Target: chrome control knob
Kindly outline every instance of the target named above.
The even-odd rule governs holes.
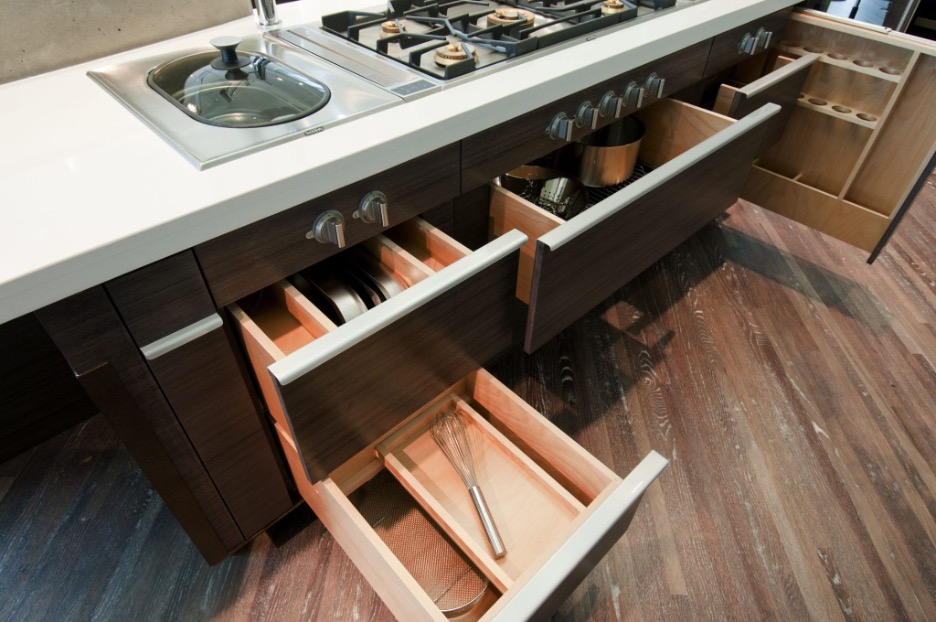
[[[612,91],[608,91],[601,98],[598,108],[601,115],[607,117],[620,118],[622,114],[624,105],[624,97]]]
[[[665,83],[665,79],[654,72],[647,77],[644,87],[646,92],[655,99],[660,99],[663,95]]]
[[[644,88],[636,83],[635,81],[631,81],[625,88],[623,95],[625,105],[630,108],[638,108],[642,107],[645,93]]]
[[[371,191],[366,194],[361,201],[358,210],[352,215],[366,223],[374,223],[379,222],[383,228],[389,227],[388,204],[388,198],[382,191]]]
[[[312,230],[306,233],[306,238],[315,240],[321,243],[329,243],[334,244],[341,248],[345,248],[344,216],[336,210],[327,210],[318,216],[314,222]]]
[[[767,31],[762,26],[754,33],[745,33],[739,42],[737,48],[738,54],[754,55],[760,51],[765,50],[769,47],[772,36],[772,31]]]
[[[772,36],[772,31],[767,31],[763,28],[759,28],[755,36],[756,37],[755,50],[765,50],[769,47]]]
[[[599,118],[599,109],[592,105],[591,101],[584,101],[579,107],[576,114],[575,121],[576,126],[593,130],[596,129]]]
[[[574,120],[568,117],[563,111],[554,116],[546,130],[546,134],[553,140],[560,140],[571,141],[574,125]]]

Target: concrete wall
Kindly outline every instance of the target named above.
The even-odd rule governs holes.
[[[107,55],[240,18],[251,12],[251,0],[0,0],[0,84]]]

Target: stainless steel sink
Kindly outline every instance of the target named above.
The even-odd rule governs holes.
[[[236,48],[248,54],[256,53],[281,63],[295,72],[327,86],[330,94],[327,104],[312,113],[292,121],[259,127],[223,127],[201,121],[149,85],[147,79],[153,70],[177,59],[193,55],[217,53],[211,46],[156,56],[125,64],[111,66],[88,72],[89,75],[201,170],[289,140],[318,133],[332,126],[401,102],[402,97],[389,92],[325,60],[258,35],[244,39]]]

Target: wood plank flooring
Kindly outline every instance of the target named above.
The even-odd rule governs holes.
[[[875,265],[867,267],[862,253],[748,204],[740,203],[532,356],[515,353],[491,368],[495,374],[617,472],[624,475],[651,448],[668,457],[672,463],[647,494],[630,530],[554,617],[559,620],[936,620],[936,213],[936,178],[931,177],[903,225]],[[0,620],[390,620],[390,615],[321,525],[302,510],[219,566],[207,568],[101,417],[96,418],[0,466]]]

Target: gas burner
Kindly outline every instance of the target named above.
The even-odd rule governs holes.
[[[386,21],[381,24],[381,37],[385,37],[399,34],[406,31],[407,29],[406,21],[402,19],[398,20],[394,20]]]
[[[627,8],[625,4],[620,0],[605,0],[602,4],[601,13],[607,15],[622,12]]]
[[[444,67],[458,63],[467,60],[470,54],[476,63],[478,60],[478,55],[472,46],[462,43],[450,43],[437,49],[434,54],[434,60],[437,65]]]
[[[498,8],[494,13],[487,16],[487,26],[493,26],[502,25],[523,27],[533,25],[534,21],[534,16],[531,12],[519,9],[509,8]]]

